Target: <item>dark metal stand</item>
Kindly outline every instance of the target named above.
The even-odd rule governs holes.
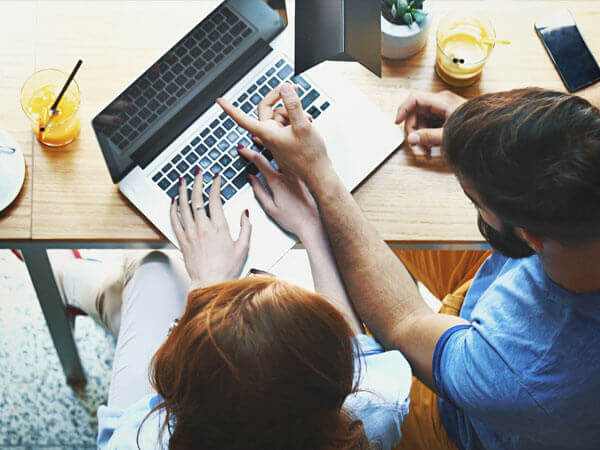
[[[29,246],[22,249],[22,253],[47,324],[59,358],[69,385],[74,386],[87,383],[73,335],[73,320],[70,320],[56,284],[48,257],[46,249]]]

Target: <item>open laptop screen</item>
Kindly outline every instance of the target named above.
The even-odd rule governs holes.
[[[92,124],[114,182],[118,182],[137,164],[144,167],[200,115],[213,104],[216,97],[222,95],[254,65],[271,50],[264,38],[271,40],[283,27],[282,19],[260,0],[229,0],[223,3],[189,32],[94,118]]]

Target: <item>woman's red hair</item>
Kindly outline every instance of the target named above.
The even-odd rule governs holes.
[[[170,436],[169,449],[261,449],[361,449],[367,447],[362,422],[353,419],[342,408],[345,398],[355,390],[353,332],[337,309],[321,296],[272,277],[256,276],[228,282],[193,291],[189,295],[186,310],[171,334],[155,355],[151,365],[151,383],[164,400],[155,410],[164,408]]]

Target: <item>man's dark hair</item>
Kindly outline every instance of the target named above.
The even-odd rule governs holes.
[[[584,99],[573,95],[536,88],[527,88],[484,95],[466,102],[454,112],[445,125],[442,150],[457,176],[478,193],[483,203],[506,224],[521,227],[570,247],[580,246],[600,238],[600,110]]]

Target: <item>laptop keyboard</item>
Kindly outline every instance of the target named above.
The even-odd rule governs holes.
[[[184,146],[182,150],[174,156],[152,175],[152,180],[171,197],[178,197],[178,178],[185,178],[189,189],[188,196],[190,200],[195,171],[199,167],[203,175],[203,189],[204,207],[208,206],[208,196],[214,175],[220,172],[222,176],[221,199],[224,204],[246,185],[248,174],[258,174],[258,169],[240,156],[237,148],[239,144],[261,153],[277,168],[272,155],[267,149],[254,143],[249,132],[239,126],[223,111]],[[258,76],[253,84],[234,101],[234,105],[251,115],[257,118],[257,105],[267,93],[284,81],[288,80],[298,85],[297,93],[301,99],[303,108],[315,119],[331,104],[320,91],[301,76],[293,77],[293,68],[282,58]]]
[[[130,107],[118,112],[119,126],[106,132],[113,143],[121,149],[127,148],[131,142],[139,136],[164,112],[187,94],[204,76],[237,47],[252,33],[252,29],[227,7],[221,5],[189,33],[127,89],[118,100],[131,105]]]

